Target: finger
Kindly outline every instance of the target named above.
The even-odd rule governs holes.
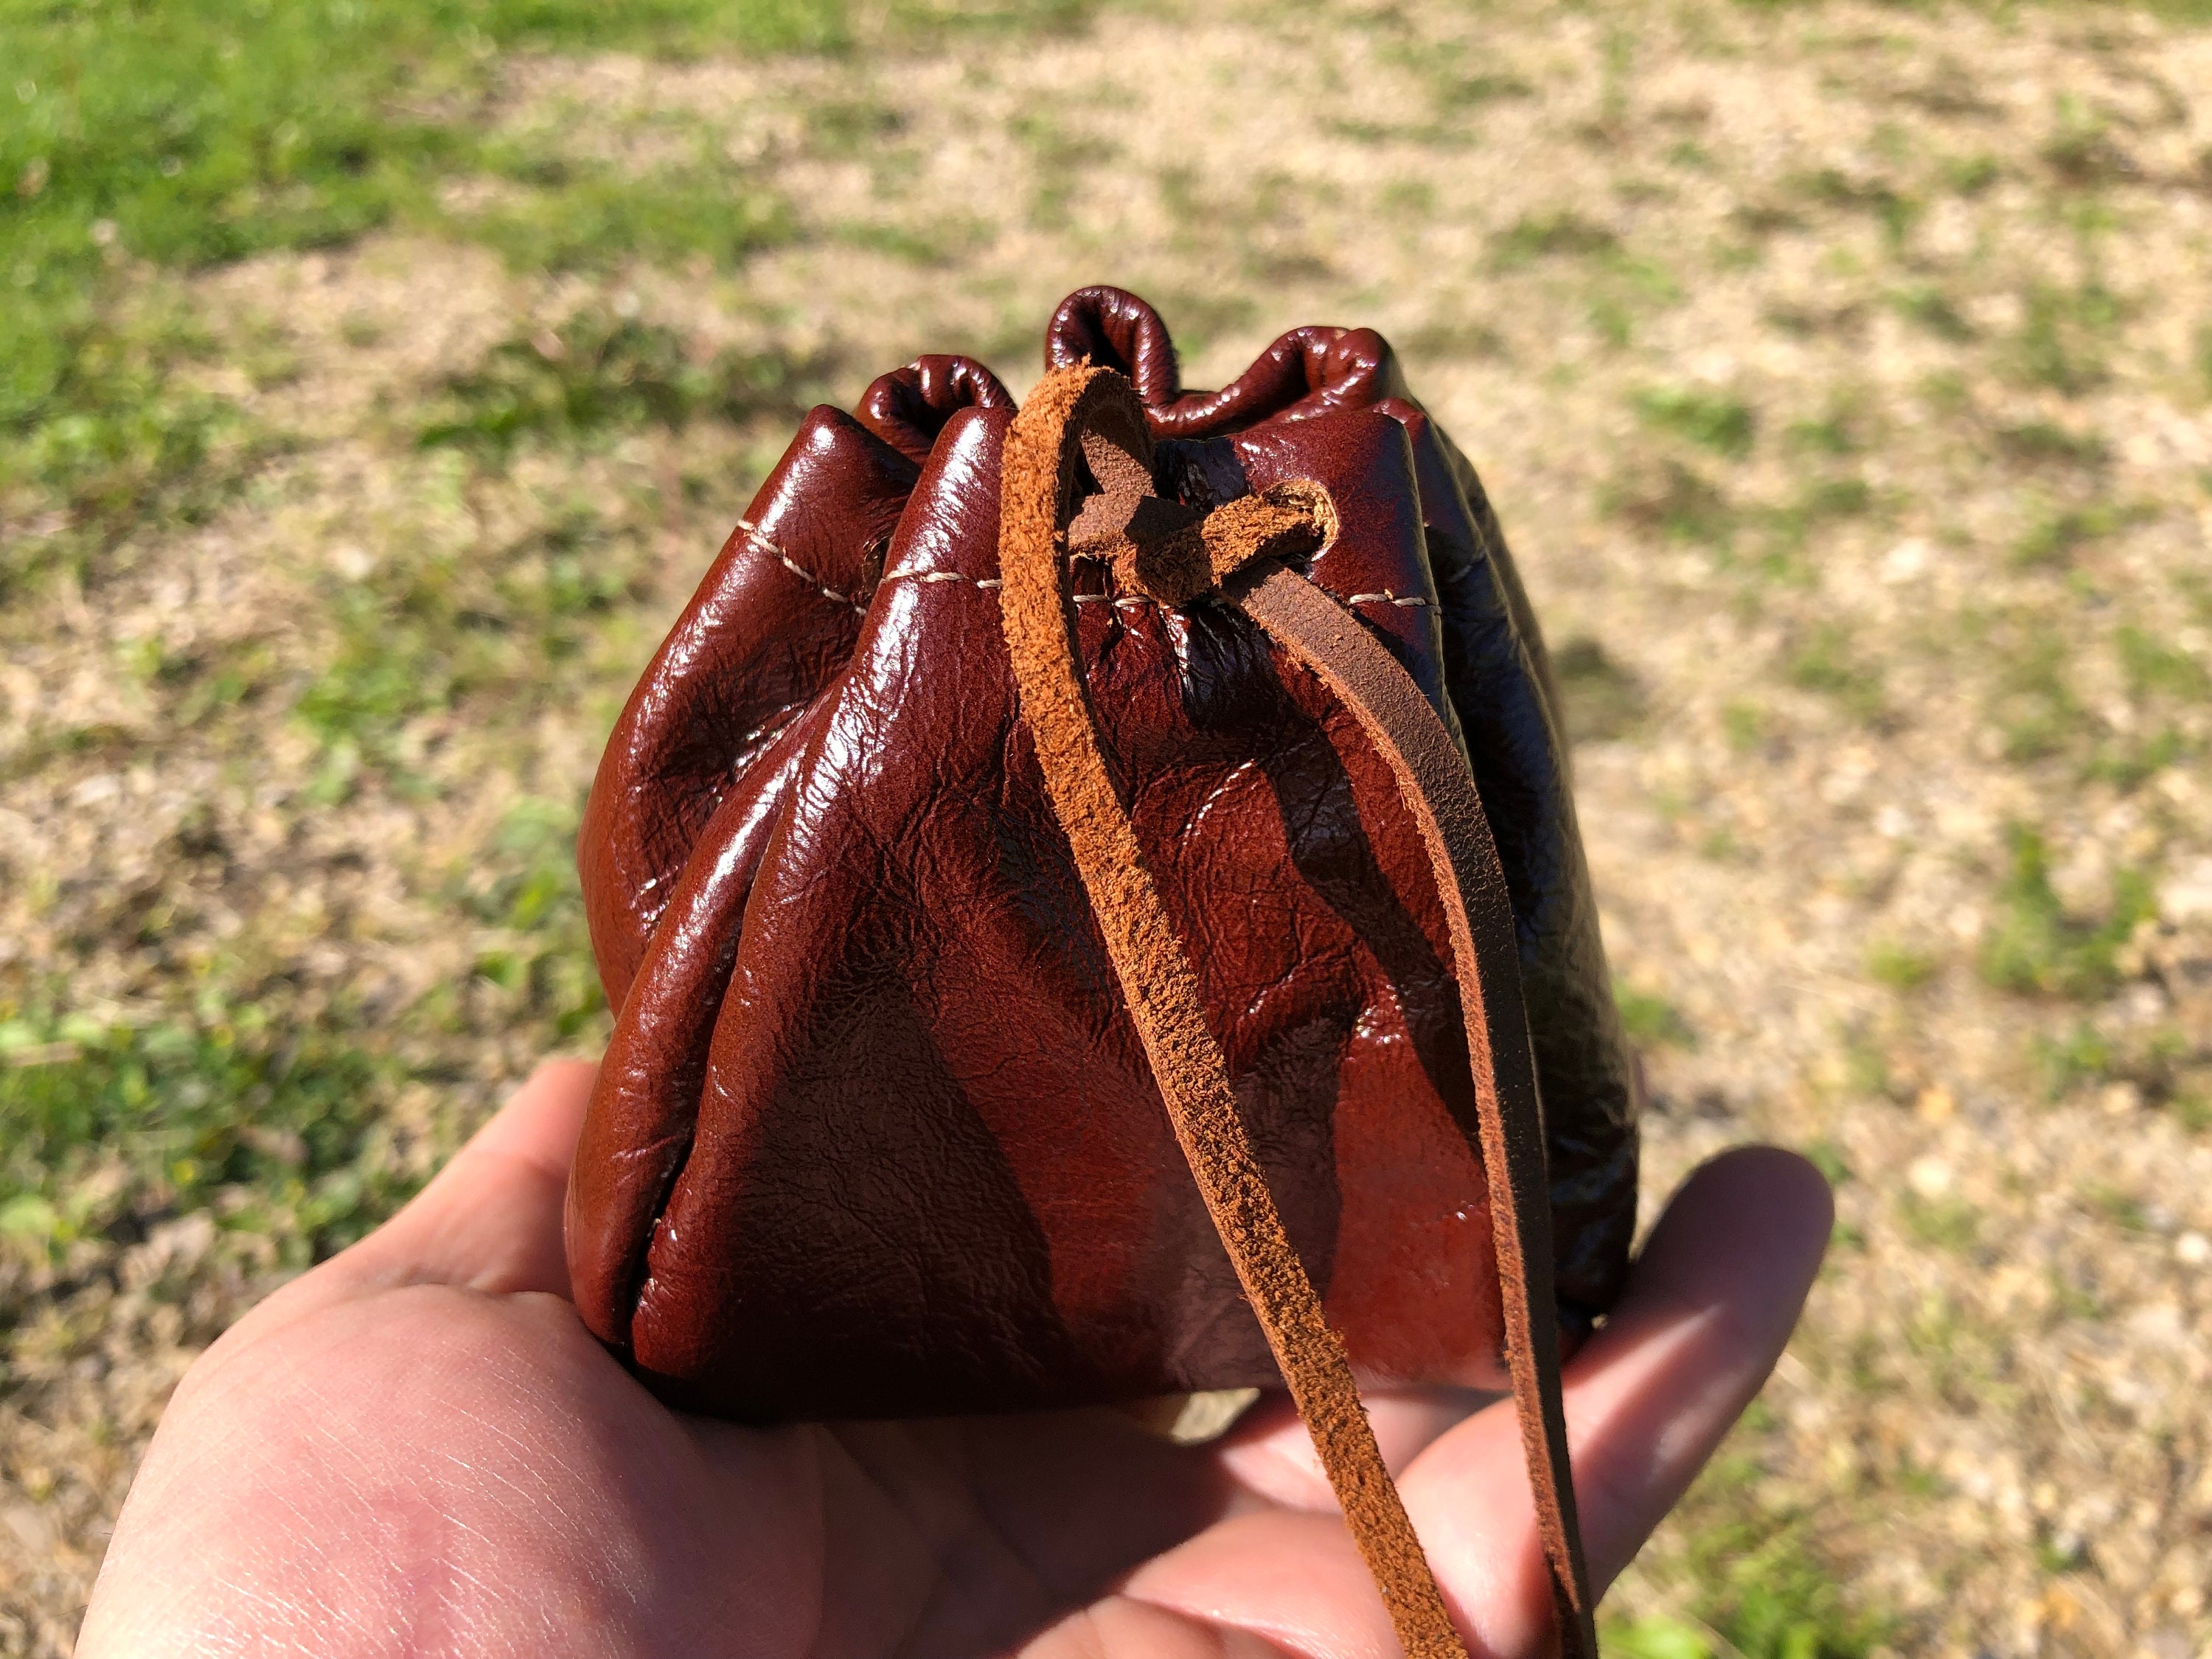
[[[1579,1504],[1595,1584],[1609,1582],[1676,1499],[1765,1376],[1790,1333],[1824,1249],[1832,1212],[1825,1183],[1804,1160],[1771,1149],[1745,1149],[1714,1160],[1685,1183],[1656,1227],[1609,1322],[1568,1368],[1566,1402]],[[1542,1651],[1550,1638],[1551,1610],[1517,1425],[1508,1401],[1449,1430],[1410,1464],[1400,1484],[1431,1562],[1477,1653],[1510,1656]],[[1134,1574],[1126,1592],[1156,1605],[1266,1635],[1296,1653],[1391,1652],[1388,1620],[1340,1522],[1293,1512],[1245,1516],[1204,1534]]]
[[[1635,1293],[1576,1358],[1569,1377],[1571,1408],[1588,1422],[1589,1445],[1576,1443],[1577,1498],[1589,1473],[1583,1528],[1593,1572],[1602,1584],[1618,1576],[1675,1504],[1767,1378],[1794,1331],[1832,1235],[1834,1206],[1827,1182],[1808,1161],[1776,1147],[1746,1147],[1715,1158],[1686,1182],[1638,1261]]]
[[[541,1291],[567,1297],[568,1287],[562,1230],[567,1173],[596,1068],[586,1062],[556,1061],[541,1067],[410,1204],[369,1237],[264,1298],[228,1329],[183,1381],[177,1398],[216,1385],[232,1366],[255,1364],[251,1356],[264,1340],[324,1309],[384,1289],[416,1283],[451,1284],[491,1292]]]
[[[1340,1518],[1291,1510],[1234,1516],[1132,1573],[1116,1597],[1224,1633],[1223,1651],[1235,1654],[1253,1637],[1267,1645],[1259,1650],[1304,1659],[1399,1659],[1403,1651],[1370,1576]],[[1477,1649],[1473,1659],[1493,1659]]]
[[[1270,1504],[1333,1513],[1338,1504],[1310,1435],[1286,1393],[1272,1390],[1246,1413],[1215,1449],[1221,1466],[1245,1492]],[[1451,1387],[1363,1390],[1363,1401],[1386,1467],[1396,1476],[1436,1439],[1500,1397],[1493,1391]]]
[[[1602,1593],[1676,1502],[1770,1373],[1796,1323],[1824,1253],[1833,1220],[1827,1183],[1807,1161],[1776,1148],[1750,1147],[1723,1154],[1697,1170],[1676,1193],[1639,1257],[1620,1304],[1568,1368],[1565,1393],[1577,1498],[1594,1594]],[[1550,1600],[1515,1414],[1503,1403],[1443,1437],[1410,1468],[1401,1487],[1439,1576],[1496,1652],[1533,1651],[1551,1621]]]
[[[1224,1631],[1124,1596],[1109,1597],[1068,1616],[1023,1644],[1018,1650],[1018,1659],[1100,1659],[1100,1656],[1141,1655],[1146,1659],[1284,1659],[1284,1649],[1249,1632]]]
[[[1227,1470],[1249,1492],[1273,1503],[1319,1510],[1334,1510],[1335,1499],[1310,1437],[1285,1395],[1273,1394],[1254,1407],[1220,1444],[1218,1455]],[[1697,1215],[1708,1176],[1730,1181],[1744,1177],[1762,1186],[1774,1177],[1774,1170],[1741,1160],[1772,1158],[1795,1170],[1799,1163],[1790,1154],[1770,1154],[1764,1149],[1744,1149],[1696,1176],[1681,1190],[1691,1207],[1671,1209],[1638,1265],[1635,1287],[1607,1326],[1580,1354],[1571,1375],[1585,1376],[1594,1358],[1620,1345],[1634,1310],[1668,1293],[1662,1280],[1683,1239],[1682,1225]],[[1364,1400],[1387,1466],[1396,1475],[1444,1433],[1499,1398],[1496,1394],[1470,1389],[1432,1389],[1367,1391]],[[1826,1211],[1815,1204],[1809,1218],[1825,1229]],[[1785,1177],[1775,1182],[1775,1193],[1786,1195],[1790,1184]]]
[[[534,1291],[568,1297],[569,1281],[562,1232],[568,1176],[597,1068],[586,1061],[559,1060],[542,1066],[417,1196],[375,1233],[329,1264],[332,1277],[356,1287],[362,1284],[443,1283],[495,1293]]]

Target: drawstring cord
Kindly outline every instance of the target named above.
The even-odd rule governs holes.
[[[1061,550],[1111,560],[1121,583],[1170,606],[1212,592],[1241,608],[1347,705],[1389,765],[1427,850],[1447,915],[1475,1085],[1478,1124],[1505,1322],[1505,1344],[1546,1561],[1566,1659],[1598,1659],[1561,1405],[1544,1141],[1509,899],[1494,844],[1463,757],[1413,679],[1339,601],[1280,562],[1323,547],[1338,529],[1334,503],[1318,484],[1294,481],[1206,514],[1156,495],[1143,408],[1127,378],[1084,363],[1048,373],[1009,429],[1003,457],[1000,540],[1001,621],[1038,761],[1179,1144],[1410,1659],[1466,1659],[1466,1652],[1376,1444],[1344,1349],[1290,1240],[1242,1124],[1222,1049],[1207,1026],[1199,981],[1164,908],[1110,773],[1081,674]],[[1100,489],[1078,503],[1085,470]]]

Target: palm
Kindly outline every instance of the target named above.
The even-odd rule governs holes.
[[[590,1073],[568,1066],[544,1072],[420,1200],[376,1236],[270,1299],[214,1347],[179,1389],[124,1513],[79,1647],[81,1659],[205,1651],[701,1656],[1050,1655],[1389,1654],[1389,1628],[1293,1416],[1270,1402],[1214,1446],[1177,1449],[1111,1410],[920,1423],[744,1429],[669,1412],[592,1340],[567,1303],[559,1230],[562,1184]],[[1628,1298],[1567,1370],[1585,1537],[1601,1579],[1625,1564],[1763,1378],[1794,1320],[1829,1224],[1819,1176],[1786,1154],[1751,1151],[1717,1161],[1685,1188],[1641,1260]],[[1510,1406],[1435,1394],[1370,1401],[1378,1431],[1442,1583],[1478,1652],[1540,1653],[1549,1616]]]

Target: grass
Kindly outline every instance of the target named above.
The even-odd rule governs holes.
[[[1858,453],[1867,447],[1863,416],[1856,397],[1846,396],[1836,398],[1819,420],[1801,420],[1788,426],[1785,435],[1789,447],[1798,453],[1838,458]]]
[[[1893,1625],[1890,1620],[1855,1602],[1820,1563],[1811,1512],[1762,1512],[1742,1499],[1757,1471],[1748,1457],[1725,1452],[1698,1480],[1686,1504],[1688,1512],[1703,1515],[1725,1506],[1726,1518],[1708,1519],[1690,1535],[1681,1559],[1683,1590],[1671,1611],[1602,1625],[1601,1645],[1614,1659],[1864,1659],[1882,1644]]]
[[[1904,194],[1885,180],[1856,179],[1836,168],[1826,168],[1797,175],[1790,181],[1795,195],[1825,208],[1867,213],[1880,225],[1890,250],[1899,251],[1924,209],[1923,204]]]
[[[1650,461],[1633,460],[1600,491],[1601,509],[1636,528],[1671,540],[1725,549],[1734,539],[1741,515],[1723,491],[1696,467],[1670,455]]]
[[[52,1002],[29,1006],[0,1002],[0,1243],[60,1262],[80,1240],[132,1243],[159,1222],[196,1211],[212,1210],[222,1231],[266,1237],[282,1264],[301,1267],[362,1237],[411,1194],[456,1127],[435,1114],[400,1131],[397,1106],[411,1085],[453,1082],[425,1037],[441,1030],[530,1030],[540,1048],[574,1038],[604,1007],[589,952],[574,860],[575,805],[523,797],[512,804],[490,844],[448,882],[442,905],[485,941],[465,981],[442,984],[393,1018],[340,1003],[308,1019],[295,1017],[280,988],[230,988],[245,964],[221,963],[192,1006],[142,1024],[120,1023]]]
[[[2145,732],[2117,735],[2097,744],[2081,769],[2082,778],[2108,782],[2124,793],[2136,790],[2190,755],[2197,746],[2172,725],[2163,725]]]
[[[2078,98],[2065,96],[2058,100],[2055,128],[2039,152],[2039,157],[2065,188],[2079,191],[2140,176],[2141,167],[2112,137],[2106,122],[2087,108]]]
[[[2110,459],[2109,445],[2094,431],[2076,432],[2047,421],[2035,421],[2000,428],[1996,434],[2001,452],[2011,459],[2031,465],[2057,464],[2088,468],[2103,466]]]
[[[2191,1080],[2175,1088],[2163,1103],[2178,1123],[2189,1133],[2201,1134],[2212,1130],[2212,1077]]]
[[[1592,264],[1586,310],[1592,326],[1613,349],[1624,349],[1632,343],[1639,318],[1647,311],[1674,306],[1684,298],[1680,283],[1662,265],[1617,249],[1598,256]]]
[[[1942,971],[1942,959],[1929,952],[1893,941],[1879,941],[1870,948],[1867,958],[1867,972],[1875,981],[1901,994],[1914,992],[1932,981]]]
[[[1940,289],[1929,284],[1920,284],[1899,290],[1890,296],[1890,301],[1899,313],[1938,338],[1952,343],[1968,343],[1978,337],[1978,331]]]
[[[1792,686],[1831,696],[1855,719],[1870,722],[1881,717],[1886,709],[1884,676],[1878,662],[1860,651],[1848,626],[1832,621],[1816,625],[1790,654],[1786,664],[1786,675]]]
[[[495,345],[476,366],[443,377],[416,434],[422,447],[454,446],[489,456],[501,454],[525,440],[577,440],[606,431],[654,425],[673,431],[703,416],[738,422],[765,415],[794,416],[811,404],[826,366],[820,361],[796,362],[775,355],[728,350],[700,362],[674,330],[590,310],[574,316],[556,331],[513,337]]]
[[[1838,1031],[1839,1079],[1846,1094],[1856,1099],[1873,1101],[1892,1099],[1899,1091],[1892,1071],[1890,1049],[1863,1019],[1844,1022]]]
[[[1798,1149],[1808,1160],[1812,1163],[1832,1188],[1839,1188],[1856,1178],[1854,1171],[1840,1150],[1830,1140],[1823,1139],[1812,1141]]]
[[[2115,630],[2114,644],[2130,694],[2139,701],[2161,695],[2191,702],[2201,702],[2212,696],[2212,675],[2197,658],[2134,624],[2124,624]]]
[[[2140,1103],[2169,1111],[2185,1128],[2196,1131],[2207,1127],[2201,1115],[2203,1087],[2211,1080],[2187,1032],[2172,1024],[2105,1029],[2091,1019],[2076,1017],[2069,1024],[2036,1033],[2029,1045],[2030,1068],[2045,1100],[2055,1103],[2083,1091],[2118,1083],[2130,1085]]]
[[[1756,419],[1749,406],[1738,399],[1721,394],[1680,387],[1650,387],[1637,394],[1633,404],[1645,425],[1681,438],[1729,459],[1741,459],[1750,453],[1756,431]]]
[[[1970,198],[1983,195],[2003,176],[2004,167],[1996,157],[1984,153],[1955,159],[1946,165],[1944,171],[1945,184],[1953,193]]]
[[[2086,716],[2073,686],[2072,653],[2066,640],[2046,622],[2014,620],[2017,637],[1998,643],[1990,711],[2000,733],[2000,749],[2004,758],[2016,763],[2031,763],[2060,752],[2086,728]]]
[[[306,687],[294,707],[297,718],[319,741],[325,759],[309,792],[318,804],[334,807],[349,799],[363,762],[392,769],[398,766],[398,738],[410,719],[461,702],[471,688],[468,672],[418,619],[391,613],[369,592],[343,594],[335,607],[341,641],[324,670]]]
[[[1674,1004],[1660,994],[1625,985],[1615,986],[1615,1000],[1624,1027],[1632,1042],[1646,1050],[1665,1047],[1693,1050],[1697,1046],[1696,1033]]]
[[[2014,824],[2007,830],[2009,866],[1996,896],[1996,916],[1982,940],[1978,962],[1980,975],[1991,987],[2014,994],[2094,1001],[2109,994],[2118,982],[2118,956],[2140,922],[2156,915],[2150,880],[2140,872],[2123,869],[2115,878],[2109,906],[2101,918],[2082,919],[2068,915],[2051,884],[2048,854],[2042,836],[2027,825]]]
[[[1772,724],[1768,712],[1762,705],[1747,699],[1735,699],[1724,705],[1721,712],[1723,732],[1730,750],[1740,756],[1753,753],[1767,741]]]
[[[2107,1222],[2124,1231],[2138,1233],[2152,1231],[2143,1202],[2134,1195],[2104,1183],[2093,1183],[2084,1188],[2081,1194],[2088,1207]]]
[[[1515,76],[1485,72],[1469,74],[1455,70],[1435,77],[1435,98],[1439,114],[1453,114],[1478,108],[1503,100],[1525,100],[1536,96],[1534,89],[1526,82]]]
[[[2013,562],[2021,567],[2062,567],[2070,562],[2076,553],[2105,540],[2144,515],[2140,512],[2107,502],[2093,503],[2040,513],[2014,546]]]
[[[1492,239],[1493,259],[1501,268],[1512,269],[1547,258],[1584,257],[1613,252],[1621,245],[1616,232],[1568,208],[1548,214],[1523,216]]]
[[[203,514],[250,470],[259,442],[233,400],[192,390],[186,372],[209,348],[174,307],[147,302],[160,272],[191,270],[268,251],[335,246],[392,225],[480,240],[531,269],[592,269],[640,258],[729,266],[793,233],[788,208],[715,153],[639,179],[491,136],[480,118],[506,53],[526,49],[622,49],[659,55],[849,49],[863,27],[845,0],[659,0],[608,9],[574,0],[303,0],[299,5],[186,0],[98,5],[70,0],[0,0],[14,96],[0,104],[0,519],[42,526],[43,533],[0,562],[0,597],[60,565],[88,578],[132,524]],[[896,0],[868,28],[1068,27],[1087,13],[1082,0],[1015,0],[981,8]],[[442,206],[438,185],[466,175],[499,180],[490,204],[475,211]]]
[[[2039,1033],[2031,1046],[2031,1058],[2041,1081],[2044,1098],[2056,1102],[2081,1085],[2101,1082],[2112,1074],[2117,1054],[2111,1040],[2086,1022],[2079,1022],[2058,1036]]]
[[[2105,354],[2122,314],[2118,298],[2099,283],[2090,282],[2071,289],[2041,282],[2032,285],[2025,297],[2025,318],[2013,344],[2014,373],[2028,385],[2050,388],[2069,397],[2077,397],[2104,383],[2109,373]]]
[[[1393,334],[1393,343],[1417,371],[1425,361],[1497,359],[1507,356],[1504,340],[1496,329],[1475,319],[1449,317],[1434,319]]]
[[[423,1012],[430,1018],[451,1026],[463,1023],[467,1012],[459,1005],[471,995],[498,1003],[501,1019],[543,1025],[558,1042],[574,1039],[605,1009],[604,997],[592,959],[574,854],[578,805],[524,796],[510,804],[483,864],[454,874],[446,894],[455,911],[489,929],[492,942],[478,953],[470,986],[434,990]]]
[[[317,740],[324,762],[314,787],[325,805],[349,800],[362,767],[375,768],[404,795],[431,788],[410,757],[412,723],[426,716],[468,718],[495,708],[503,720],[520,720],[561,696],[562,678],[582,671],[610,617],[636,595],[646,557],[636,527],[604,503],[580,498],[548,503],[542,518],[503,543],[456,547],[396,526],[382,561],[361,577],[332,583],[327,604],[334,637],[316,674],[296,693],[292,717]],[[467,463],[458,458],[430,476],[456,495],[468,487]],[[511,434],[512,428],[494,422],[494,434]]]
[[[1964,1200],[1946,1197],[1930,1199],[1907,1194],[1899,1201],[1899,1215],[1910,1236],[1924,1245],[1956,1253],[1970,1251],[1979,1239],[1982,1220],[1979,1212]]]
[[[0,1234],[58,1255],[80,1237],[137,1231],[167,1216],[216,1205],[228,1228],[270,1232],[295,1267],[359,1237],[413,1190],[414,1180],[393,1157],[387,1112],[399,1073],[389,1059],[317,1030],[276,1031],[260,1025],[246,1010],[228,1019],[169,1021],[140,1028],[106,1024],[83,1014],[14,1018],[0,1027]]]
[[[0,176],[16,185],[0,202],[0,264],[12,301],[0,309],[0,486],[20,513],[25,498],[99,534],[136,520],[200,473],[228,416],[223,404],[178,390],[173,371],[199,353],[190,328],[134,314],[128,272],[139,264],[185,270],[271,248],[331,245],[386,222],[424,198],[428,179],[453,160],[460,141],[445,126],[402,112],[481,84],[453,19],[412,9],[321,4],[261,8],[258,15],[207,3],[100,8],[8,0],[0,15],[17,94],[0,130]]]
[[[17,356],[0,371],[0,517],[23,526],[0,556],[0,603],[50,568],[86,566],[90,551],[113,544],[149,518],[187,524],[202,522],[252,466],[276,447],[275,436],[258,428],[236,399],[192,386],[191,373],[210,362],[214,344],[167,288],[151,285],[102,309],[58,307],[48,313],[54,330],[33,345],[16,341]],[[8,350],[7,335],[25,314],[0,305],[0,354]]]
[[[1809,477],[1802,482],[1794,497],[1781,505],[1765,507],[1750,515],[1763,531],[1766,550],[1757,566],[1763,575],[1803,583],[1814,579],[1805,555],[1816,532],[1826,525],[1864,516],[1874,510],[1876,500],[1872,488],[1862,476],[1844,475]],[[1866,717],[1881,712],[1878,700]]]
[[[1611,741],[1628,734],[1639,724],[1644,713],[1644,697],[1636,677],[1615,660],[1599,641],[1585,635],[1565,639],[1552,653],[1552,664],[1565,703],[1565,720],[1571,739],[1577,743]]]
[[[498,250],[512,264],[526,270],[600,271],[641,261],[674,265],[699,258],[712,269],[733,270],[752,253],[789,240],[796,234],[793,213],[782,198],[755,184],[744,170],[710,156],[693,166],[665,167],[637,178],[600,167],[571,165],[557,157],[495,155],[486,159],[518,190],[500,192],[481,211],[450,214],[451,228]]]

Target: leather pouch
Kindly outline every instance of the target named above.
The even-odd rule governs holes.
[[[1543,644],[1474,471],[1407,392],[1389,348],[1369,329],[1297,329],[1219,392],[1184,392],[1160,319],[1133,295],[1093,288],[1064,301],[1048,329],[1046,378],[1024,409],[973,360],[927,356],[871,385],[854,413],[817,408],[757,495],[630,698],[600,763],[578,849],[596,957],[617,1021],[574,1169],[567,1232],[576,1304],[590,1328],[672,1403],[744,1420],[902,1416],[1062,1407],[1290,1381],[1342,1493],[1367,1431],[1351,1385],[1447,1382],[1518,1393],[1564,1620],[1589,1629],[1557,1425],[1557,1350],[1608,1306],[1625,1273],[1637,1186],[1633,1067],[1613,1006]],[[1410,1650],[1441,1640],[1384,1563],[1376,1570]],[[1367,1498],[1346,1498],[1371,1565],[1390,1546]],[[1359,1421],[1325,1429],[1332,1399]]]

